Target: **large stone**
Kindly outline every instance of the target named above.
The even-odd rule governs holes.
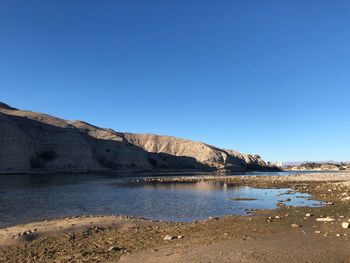
[[[113,246],[111,247],[110,248],[109,246],[108,251],[117,251],[121,250],[121,248]]]
[[[168,241],[170,241],[174,239],[174,237],[170,235],[166,235],[163,240]]]
[[[342,224],[342,228],[347,229],[349,228],[350,224],[349,222],[343,222]]]
[[[335,220],[335,219],[327,217],[323,218],[317,218],[316,221],[323,222],[331,222]]]

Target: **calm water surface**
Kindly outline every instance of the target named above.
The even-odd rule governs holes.
[[[211,216],[220,216],[230,214],[244,214],[243,208],[252,209],[271,209],[276,207],[277,201],[289,198],[293,200],[285,204],[297,206],[320,206],[321,202],[308,199],[310,195],[294,192],[289,194],[288,189],[257,189],[249,187],[241,187],[219,183],[208,182],[188,183],[133,183],[130,178],[122,178],[109,175],[93,175],[0,175],[0,227],[39,220],[85,214],[113,214],[139,216],[159,220],[169,220],[185,222],[195,220],[205,219]],[[229,199],[236,197],[258,199],[251,201],[234,201]]]

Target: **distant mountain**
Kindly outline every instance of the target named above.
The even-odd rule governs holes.
[[[320,161],[318,162],[294,162],[286,163],[281,167],[285,170],[313,170],[320,171],[324,170],[328,171],[341,170],[350,170],[350,164],[349,162],[345,162],[325,161]]]
[[[168,136],[162,136],[151,134],[138,134],[117,132],[113,130],[101,128],[81,121],[68,121],[45,114],[15,109],[3,103],[0,103],[0,172],[57,171],[125,171],[129,170],[136,171],[171,170],[223,170],[238,171],[274,169],[268,165],[257,155],[242,154],[232,150],[221,149],[199,142]]]
[[[291,166],[296,166],[308,164],[314,163],[315,164],[343,164],[341,163],[349,164],[350,162],[348,161],[340,161],[327,160],[323,161],[301,161],[297,162],[293,161],[289,162],[282,162],[282,167]]]

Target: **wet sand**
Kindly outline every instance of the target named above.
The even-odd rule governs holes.
[[[251,216],[227,216],[220,218],[211,218],[204,221],[187,223],[164,222],[121,216],[83,216],[32,223],[0,229],[0,262],[149,262],[350,262],[350,230],[342,227],[342,222],[350,222],[350,173],[345,173],[313,174],[290,176],[281,176],[255,177],[251,176],[235,177],[218,176],[171,178],[149,178],[145,180],[165,183],[170,181],[185,182],[197,180],[209,180],[264,188],[279,187],[288,187],[297,191],[311,194],[314,199],[329,202],[323,207],[312,208],[306,207],[290,207],[287,202],[281,204],[277,209],[253,211]],[[315,219],[329,217],[335,220],[329,222],[322,222]],[[169,241],[164,240],[166,234],[174,238]]]

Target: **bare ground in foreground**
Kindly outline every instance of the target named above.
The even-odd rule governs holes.
[[[84,216],[38,222],[0,229],[0,262],[164,262],[350,262],[350,229],[344,229],[341,224],[350,220],[350,173],[336,173],[334,174],[314,174],[310,175],[257,177],[248,176],[240,177],[229,177],[221,176],[196,178],[188,177],[177,179],[182,182],[194,180],[208,180],[259,187],[289,187],[298,191],[311,194],[316,199],[330,202],[326,206],[318,208],[298,207],[290,207],[285,203],[275,210],[256,211],[250,216],[226,216],[218,219],[214,218],[204,221],[188,223],[163,222],[118,216]],[[315,219],[328,217],[335,219],[330,222],[320,222]],[[170,179],[154,178],[146,181],[161,180],[165,183]],[[171,241],[162,240],[167,235],[174,237]]]

